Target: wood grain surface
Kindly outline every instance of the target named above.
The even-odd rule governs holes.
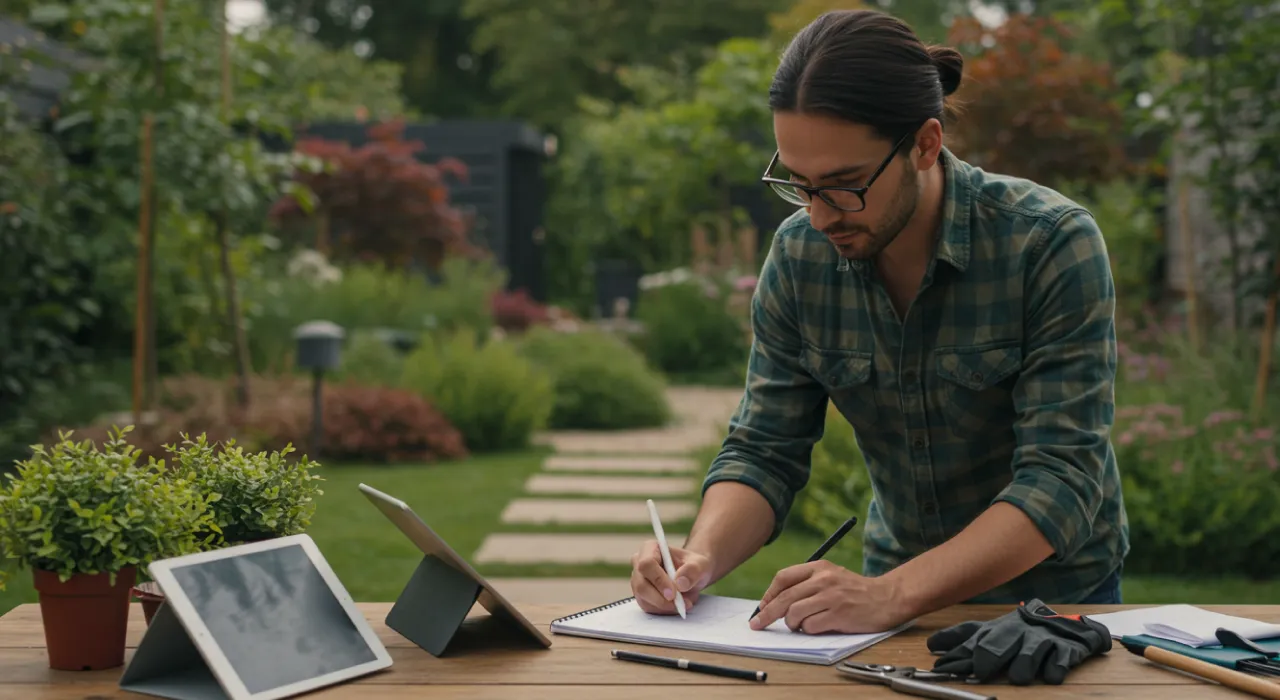
[[[553,646],[547,650],[496,624],[478,607],[444,658],[432,657],[384,625],[390,603],[364,603],[359,606],[390,652],[394,662],[390,669],[306,696],[319,699],[396,700],[400,698],[481,698],[535,700],[670,698],[675,686],[687,686],[700,697],[746,700],[780,697],[799,691],[810,697],[904,698],[885,687],[845,678],[832,667],[690,651],[673,651],[548,633],[551,620],[581,610],[583,606],[545,605],[519,606],[532,622],[551,636]],[[1068,675],[1065,685],[1016,687],[1004,683],[965,687],[1004,699],[1127,698],[1138,700],[1245,698],[1249,696],[1153,664],[1115,645],[1109,654],[1089,660]],[[63,672],[49,669],[38,605],[22,605],[0,618],[0,700],[62,700],[143,697],[117,689],[123,668],[91,672]],[[990,619],[1009,611],[1004,606],[957,606],[920,619],[915,626],[849,658],[856,661],[928,668],[933,663],[924,641],[932,631],[963,621]],[[756,683],[612,660],[608,652],[613,648],[628,648],[768,672],[767,683]],[[1202,606],[1223,613],[1280,623],[1280,606]],[[132,606],[126,664],[146,629],[139,605]],[[1102,613],[1139,606],[1059,606],[1062,613]]]

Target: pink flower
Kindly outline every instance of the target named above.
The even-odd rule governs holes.
[[[1181,459],[1174,461],[1170,467],[1170,471],[1175,474],[1181,474],[1184,470],[1184,465]]]
[[[1119,437],[1118,441],[1120,445],[1125,446],[1132,444],[1136,438],[1132,432],[1125,432]]]

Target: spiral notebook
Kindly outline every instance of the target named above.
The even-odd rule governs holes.
[[[642,611],[633,596],[552,621],[550,629],[553,633],[648,645],[825,665],[830,665],[879,642],[908,627],[910,623],[889,631],[869,634],[806,634],[791,631],[781,619],[763,630],[752,630],[748,621],[759,601],[703,594],[688,611],[687,620],[675,615],[655,615]]]

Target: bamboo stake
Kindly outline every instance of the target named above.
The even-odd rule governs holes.
[[[135,312],[135,335],[134,342],[132,408],[134,425],[140,425],[144,398],[148,351],[147,343],[150,312],[150,284],[151,238],[150,234],[152,162],[152,142],[153,116],[148,112],[144,117],[141,136],[141,178],[138,264],[137,269],[137,300]]]
[[[235,274],[230,260],[229,219],[225,200],[215,223],[217,233],[221,267],[225,285],[226,307],[235,355],[237,378],[237,397],[239,408],[247,410],[250,402],[249,380],[250,366],[247,343],[241,318]],[[231,100],[230,37],[225,2],[220,13],[221,53],[221,102],[222,122],[230,123]]]

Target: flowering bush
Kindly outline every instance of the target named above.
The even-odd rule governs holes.
[[[1123,480],[1133,548],[1126,566],[1135,571],[1176,574],[1229,572],[1264,577],[1280,573],[1280,507],[1280,466],[1276,430],[1272,427],[1251,425],[1240,411],[1216,410],[1197,421],[1189,421],[1181,406],[1159,403],[1124,407],[1117,411],[1115,443]]]
[[[533,299],[524,288],[513,291],[497,290],[491,297],[490,307],[495,325],[505,331],[522,332],[533,326],[550,323],[551,317],[547,307]]]

